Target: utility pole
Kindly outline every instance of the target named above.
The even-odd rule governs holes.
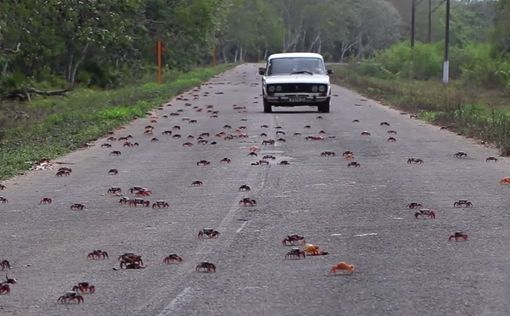
[[[415,24],[416,6],[416,0],[412,0],[411,17],[411,48],[414,48],[415,44]]]
[[[428,3],[428,42],[431,43],[432,41],[432,0],[429,0]]]
[[[448,84],[449,80],[449,37],[450,15],[450,0],[446,0],[446,18],[445,35],[444,54],[443,75],[443,82],[444,84]]]

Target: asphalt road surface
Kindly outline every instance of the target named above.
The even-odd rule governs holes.
[[[235,68],[157,109],[151,117],[139,119],[114,133],[114,138],[131,135],[139,147],[123,147],[123,141],[98,140],[92,147],[63,156],[51,170],[33,171],[8,181],[0,194],[10,202],[0,205],[0,259],[8,259],[13,269],[4,271],[17,279],[9,295],[0,295],[0,315],[417,315],[508,315],[510,311],[510,187],[498,184],[501,177],[510,176],[509,159],[499,158],[499,162],[485,162],[486,157],[497,155],[496,151],[378,104],[342,87],[334,86],[331,114],[318,114],[315,108],[274,108],[274,114],[262,114],[258,65],[252,64]],[[153,194],[144,199],[168,201],[170,208],[132,207],[119,204],[120,197],[107,194],[108,188],[119,186],[128,198],[130,186],[148,187]],[[288,234],[298,234],[330,254],[297,260],[284,259],[292,247],[281,245]],[[79,282],[88,282],[96,287],[95,294],[84,294],[83,304],[57,304],[57,298]],[[118,257],[127,251],[142,255],[145,269],[120,269]],[[414,218],[415,211],[406,206],[413,201],[436,211],[436,219]],[[353,274],[330,275],[331,266],[343,260],[356,266]],[[221,232],[218,238],[200,241],[196,234],[205,227]],[[204,260],[216,264],[216,273],[196,273],[195,266]],[[87,254],[98,249],[109,252],[109,260],[87,260]],[[352,150],[360,168],[348,168],[342,152]],[[182,264],[164,265],[162,259],[173,252],[183,257]],[[448,237],[458,230],[468,234],[468,241],[448,241]],[[464,198],[474,203],[472,208],[454,208],[452,203]],[[71,176],[55,177],[58,167],[72,167]],[[275,155],[268,165],[250,165],[265,155]],[[238,205],[242,198],[256,199],[256,207]],[[198,144],[197,136],[209,132],[208,144]],[[273,145],[261,145],[263,139],[286,139]],[[406,163],[410,156],[424,160],[423,165]],[[85,204],[85,210],[69,210],[73,202]],[[249,157],[250,146],[259,146],[258,157]],[[397,142],[388,142],[388,130],[395,130]],[[144,135],[146,125],[154,125],[154,135]],[[214,136],[223,131],[236,136],[231,139]],[[39,205],[42,197],[51,197],[53,204]],[[335,151],[336,157],[320,157],[323,151]],[[324,131],[323,140],[304,140],[308,136],[318,136]],[[251,187],[251,192],[238,192],[243,183]],[[467,158],[454,158],[457,151],[467,152]],[[210,166],[196,166],[199,160],[210,160]],[[118,175],[107,175],[111,168],[118,169]],[[197,179],[204,183],[199,187],[190,186]],[[111,150],[121,150],[121,156],[110,155]],[[220,164],[222,158],[232,159],[230,164]],[[172,131],[172,135],[161,135],[166,130]],[[365,129],[371,136],[360,136]],[[278,164],[285,159],[290,165]],[[191,141],[192,147],[181,146]],[[108,142],[112,148],[101,147]],[[379,125],[385,120],[390,126]]]

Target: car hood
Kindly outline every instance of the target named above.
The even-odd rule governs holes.
[[[266,84],[272,84],[301,83],[324,84],[329,84],[329,76],[325,75],[320,75],[316,74],[312,75],[306,74],[296,74],[294,75],[279,75],[265,76],[264,79]]]

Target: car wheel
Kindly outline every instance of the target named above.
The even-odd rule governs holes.
[[[326,99],[328,100],[321,102],[318,106],[318,111],[322,113],[329,113],[330,111],[330,99]]]
[[[263,100],[264,109],[264,113],[271,113],[272,111],[272,107],[266,99]]]

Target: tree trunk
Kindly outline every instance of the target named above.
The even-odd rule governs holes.
[[[72,71],[70,83],[71,83],[71,87],[75,87],[74,86],[78,69],[81,64],[85,59],[89,45],[89,43],[87,43],[83,49],[81,53],[80,59],[76,62]]]

